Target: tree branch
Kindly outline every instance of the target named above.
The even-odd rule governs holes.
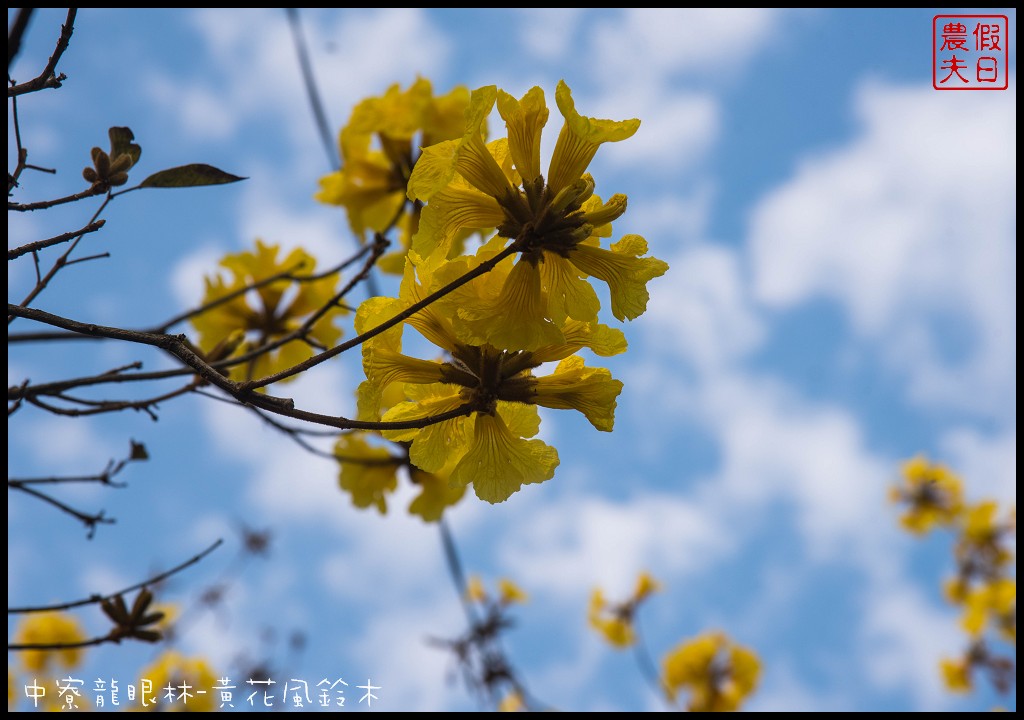
[[[84,334],[121,340],[157,347],[169,353],[194,370],[202,379],[219,388],[243,404],[254,406],[273,413],[317,424],[344,429],[390,430],[417,429],[448,420],[468,415],[479,409],[475,404],[467,403],[451,411],[428,417],[406,421],[388,422],[361,421],[295,409],[293,399],[276,397],[248,389],[244,384],[231,381],[197,355],[184,335],[176,336],[141,332],[84,323],[57,316],[37,309],[8,304],[9,316],[25,318]]]
[[[518,251],[517,243],[513,243],[489,260],[482,262],[479,266],[434,292],[386,321],[366,332],[329,350],[323,352],[291,368],[255,381],[251,381],[242,384],[242,389],[253,389],[262,387],[298,374],[363,343],[397,324],[475,278],[487,273],[503,260]]]
[[[61,57],[67,48],[74,29],[73,25],[77,12],[77,8],[69,8],[67,18],[61,28],[61,32],[54,51],[40,75],[32,80],[8,88],[8,96],[12,97],[46,88],[58,88],[66,77],[62,74],[57,77],[54,73],[57,65]],[[9,64],[11,57],[11,51],[9,47]]]
[[[68,241],[85,234],[97,231],[104,226],[105,220],[100,220],[90,223],[80,230],[68,232],[48,239],[25,244],[17,248],[8,251],[8,260],[13,260],[25,254],[43,249]]]
[[[198,554],[171,569],[156,575],[148,579],[125,588],[105,595],[94,594],[85,599],[52,605],[44,606],[26,606],[10,608],[7,611],[9,615],[18,614],[66,610],[91,604],[98,604],[107,599],[111,599],[119,595],[127,594],[139,589],[156,584],[176,574],[197,563],[223,544],[223,539],[218,539],[214,543]]]

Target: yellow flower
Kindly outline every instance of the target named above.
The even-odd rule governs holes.
[[[470,577],[467,584],[466,595],[468,599],[474,602],[481,603],[485,602],[488,597],[482,581],[479,576],[474,575]]]
[[[592,320],[569,318],[566,313],[547,313],[553,306],[550,293],[542,290],[542,275],[528,262],[507,257],[496,265],[491,271],[464,284],[436,302],[436,311],[447,318],[448,333],[460,342],[476,345],[488,344],[511,350],[528,350],[536,356],[544,355],[545,361],[563,359],[566,354],[552,355],[554,349],[572,345],[577,349],[587,347],[599,355],[608,356],[626,351],[626,342],[622,332],[596,322],[597,298],[589,284],[578,281],[594,297]],[[429,291],[440,289],[492,259],[501,252],[504,240],[496,235],[472,256],[441,263],[431,271],[422,264],[415,269],[422,276],[429,279]],[[541,267],[557,267],[552,260]],[[403,284],[403,297],[408,295]]]
[[[149,705],[148,710],[161,710],[201,712],[211,712],[217,709],[217,695],[213,688],[218,684],[218,677],[205,660],[199,657],[186,657],[176,651],[168,650],[163,653],[150,665],[142,670],[139,679],[151,681],[153,697],[146,697],[147,700],[156,700],[156,704]],[[173,700],[168,700],[168,686]],[[196,690],[206,690],[203,694],[196,693]]]
[[[486,341],[515,349],[534,349],[534,343],[546,344],[567,317],[583,322],[596,322],[599,302],[584,278],[589,275],[609,283],[613,313],[619,320],[634,319],[644,312],[649,298],[646,283],[668,271],[666,262],[646,256],[647,242],[639,235],[627,235],[607,251],[599,246],[599,238],[611,234],[610,223],[626,211],[626,196],[616,195],[603,204],[594,194],[595,182],[585,173],[600,144],[624,140],[636,133],[640,120],[613,121],[580,116],[567,85],[561,80],[556,88],[556,102],[564,120],[545,179],[540,173],[540,133],[549,116],[541,88],[534,87],[520,101],[491,85],[472,92],[463,138],[426,147],[409,180],[409,198],[427,202],[420,227],[413,241],[416,262],[432,267],[452,256],[452,240],[461,232],[496,227],[502,244],[511,239],[521,258],[489,303],[470,309],[493,330]],[[485,123],[496,102],[507,128],[508,139],[485,144],[483,137]],[[499,334],[525,322],[530,328],[518,345],[499,339]]]
[[[907,530],[920,535],[937,526],[951,525],[958,521],[963,511],[963,494],[961,480],[944,465],[931,463],[919,455],[903,465],[903,484],[890,489],[890,500],[907,504],[907,509],[899,520]]]
[[[632,616],[633,608],[627,605],[609,605],[605,600],[602,592],[599,588],[595,588],[592,593],[588,610],[588,623],[596,630],[613,646],[617,648],[627,648],[635,642],[635,634],[632,622]]]
[[[985,501],[967,507],[962,514],[962,525],[954,550],[959,568],[958,579],[966,589],[977,579],[989,582],[1004,575],[1007,567],[1012,563],[1014,555],[1008,543],[1008,537],[1014,533],[1014,521],[1012,513],[1005,525],[998,521],[998,504],[994,501]]]
[[[962,693],[970,692],[973,686],[971,675],[971,669],[972,665],[965,659],[952,660],[944,657],[940,662],[940,669],[946,686],[951,692]]]
[[[598,587],[592,592],[588,611],[588,623],[596,630],[615,648],[624,648],[630,646],[636,641],[633,619],[640,604],[652,593],[660,590],[660,585],[648,572],[642,572],[638,578],[633,595],[622,603],[609,603],[605,599],[602,591]]]
[[[710,632],[683,643],[666,655],[663,661],[663,675],[667,692],[672,700],[680,690],[689,690],[688,710],[696,712],[712,712],[735,711],[756,687],[760,673],[760,662],[755,653],[732,642],[722,632]]]
[[[638,578],[636,588],[633,595],[637,602],[641,601],[653,593],[661,590],[660,584],[653,576],[644,571]]]
[[[340,464],[339,486],[351,495],[353,504],[360,508],[375,506],[382,515],[387,511],[386,496],[397,488],[396,470],[404,460],[392,456],[385,447],[371,446],[365,439],[366,433],[356,431],[342,434],[336,442],[334,453]]]
[[[1016,618],[1016,580],[1008,578],[998,578],[970,592],[966,598],[964,612],[961,623],[965,631],[976,637],[983,633],[989,620],[992,619],[999,630],[1010,642],[1015,642]]]
[[[498,584],[498,604],[502,606],[527,602],[528,598],[527,594],[508,578],[501,578]],[[466,595],[469,600],[482,604],[488,602],[489,596],[480,577],[475,575],[470,577],[467,584]]]
[[[461,485],[452,486],[449,482],[450,471],[443,469],[436,473],[429,473],[413,466],[410,470],[411,480],[420,488],[420,493],[414,498],[409,507],[409,512],[420,517],[426,522],[436,522],[440,520],[445,510],[459,502],[465,493],[465,486]]]
[[[227,256],[219,263],[231,273],[229,280],[221,276],[207,277],[204,304],[228,298],[190,320],[199,334],[199,346],[208,356],[220,354],[226,345],[233,346],[223,355],[240,354],[266,346],[301,328],[305,322],[334,298],[339,277],[337,273],[319,279],[296,281],[291,277],[306,278],[312,276],[316,264],[311,255],[297,248],[278,261],[279,245],[266,245],[257,239],[255,250]],[[307,341],[295,339],[243,365],[231,368],[232,379],[258,379],[298,364],[314,355],[314,345],[328,348],[337,342],[342,333],[333,323],[346,311],[335,305],[315,321],[307,333]],[[280,275],[289,275],[244,292],[247,286]],[[240,331],[247,341],[239,347]]]
[[[26,614],[19,623],[14,634],[13,644],[22,645],[32,644],[49,645],[71,645],[84,642],[87,638],[84,631],[76,618],[69,614],[57,611]],[[20,657],[23,668],[28,672],[39,673],[48,672],[58,666],[68,669],[77,667],[82,661],[83,649],[78,647],[64,647],[59,649],[49,650],[27,650],[20,653]]]
[[[420,77],[404,92],[398,84],[392,85],[383,96],[364,99],[354,109],[347,124],[338,135],[342,168],[320,179],[321,191],[314,196],[321,202],[345,207],[352,231],[364,241],[367,231],[384,232],[397,223],[402,229],[402,248],[382,258],[379,265],[388,272],[401,273],[406,251],[419,224],[420,206],[412,203],[406,208],[406,186],[416,160],[418,148],[462,136],[463,118],[469,102],[469,91],[463,87],[457,87],[446,95],[434,97],[431,83]]]
[[[512,581],[505,578],[499,579],[499,601],[505,605],[516,603],[522,604],[528,602],[528,595]]]
[[[499,702],[497,710],[500,712],[524,712],[528,709],[523,699],[522,694],[518,691],[514,690],[510,692]]]
[[[584,360],[577,354],[561,361],[551,375],[537,378],[533,401],[538,405],[558,409],[576,409],[583,413],[596,429],[611,432],[613,425],[617,397],[622,389],[622,382],[612,378],[610,372],[604,368],[588,368],[584,366]]]
[[[436,302],[363,344],[363,366],[368,380],[359,389],[360,418],[409,422],[471,406],[470,414],[416,429],[383,431],[385,439],[409,443],[409,458],[414,466],[431,474],[445,470],[451,487],[473,486],[477,497],[491,503],[502,502],[524,485],[550,480],[558,463],[557,451],[540,440],[530,440],[540,429],[536,406],[579,410],[600,430],[611,431],[616,398],[623,385],[602,368],[588,368],[572,353],[584,346],[606,355],[624,351],[625,340],[603,325],[580,323],[569,323],[562,342],[538,347],[535,353],[503,349],[488,343],[467,342],[472,336],[458,331],[452,319]],[[361,305],[356,315],[356,331],[363,333],[424,298],[468,264],[468,260],[441,266],[436,277],[420,267],[424,280],[417,279],[415,267],[407,265],[399,298],[372,298]],[[451,359],[423,360],[402,353],[403,324],[410,324]],[[395,403],[382,413],[385,397],[399,384],[407,400]],[[550,376],[535,377],[532,371],[550,360],[562,360]]]

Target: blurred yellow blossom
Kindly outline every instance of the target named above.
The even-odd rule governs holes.
[[[173,650],[166,650],[153,663],[142,670],[139,679],[151,681],[156,702],[145,709],[153,711],[210,712],[217,710],[217,694],[214,689],[218,682],[218,677],[206,661],[200,657],[187,657]],[[167,687],[172,688],[171,693],[173,700],[168,700]],[[206,690],[198,694],[196,690]]]
[[[697,712],[737,711],[745,698],[751,694],[756,687],[760,673],[760,661],[754,652],[732,642],[722,632],[709,632],[683,643],[667,654],[663,661],[663,677],[670,699],[674,699],[679,692],[684,690],[689,692],[688,710]]]
[[[386,496],[394,491],[397,486],[396,471],[404,460],[394,457],[385,447],[370,445],[365,438],[370,434],[359,431],[352,431],[340,435],[335,445],[334,454],[340,465],[339,486],[351,495],[353,504],[357,507],[362,508],[373,506],[382,514],[386,513],[387,507]]]
[[[466,595],[468,599],[474,602],[481,603],[485,602],[488,596],[483,584],[482,580],[479,576],[473,575],[468,581],[466,591]]]
[[[523,712],[528,710],[520,692],[516,690],[512,690],[506,695],[502,699],[499,703],[497,708],[499,712]]]
[[[1015,643],[1016,631],[1016,578],[998,578],[971,591],[966,598],[962,625],[965,631],[974,636],[980,635],[991,620],[1000,633],[1010,642]]]
[[[940,662],[940,667],[943,679],[946,686],[951,692],[962,693],[970,692],[973,687],[970,671],[971,667],[969,662],[963,659],[955,659],[943,658]]]
[[[592,628],[599,632],[608,643],[617,648],[624,648],[633,645],[636,640],[633,618],[640,604],[653,592],[660,590],[660,585],[649,573],[643,572],[638,577],[633,595],[622,603],[609,603],[600,588],[595,588],[592,592],[588,612],[588,621]]]
[[[330,304],[336,293],[339,275],[335,273],[321,277],[314,275],[316,262],[312,256],[297,247],[279,260],[280,247],[257,240],[255,250],[228,255],[220,263],[230,274],[229,279],[218,275],[206,278],[203,304],[213,306],[191,319],[192,325],[199,334],[198,347],[208,355],[241,355],[273,343],[298,330],[322,308],[327,310],[312,323],[302,339],[296,338],[242,365],[232,368],[230,375],[233,379],[258,379],[291,367],[311,357],[315,347],[324,348],[333,346],[341,336],[341,330],[335,326],[336,319],[347,311],[340,306]]]
[[[75,617],[66,613],[55,611],[26,614],[16,627],[13,638],[13,645],[72,645],[86,641],[86,634]],[[64,647],[51,650],[25,650],[20,653],[21,664],[26,671],[42,673],[57,669],[58,665],[67,669],[76,668],[82,661],[83,649],[78,647]]]
[[[388,272],[401,274],[407,248],[418,226],[421,206],[406,200],[407,183],[421,148],[462,136],[464,114],[469,102],[469,90],[458,86],[445,96],[434,96],[430,80],[419,78],[408,89],[402,90],[398,84],[392,85],[382,96],[366,98],[354,108],[347,124],[339,133],[341,168],[320,179],[321,190],[315,196],[320,202],[345,207],[351,230],[363,241],[368,232],[384,232],[394,225],[400,227],[402,247],[380,259],[379,266]]]
[[[503,578],[499,580],[499,601],[506,605],[516,603],[522,604],[528,602],[528,597],[525,592],[509,579]]]
[[[953,524],[958,520],[963,510],[962,481],[944,465],[931,463],[921,455],[905,463],[902,470],[903,484],[891,487],[890,498],[893,502],[906,504],[906,510],[899,520],[905,528],[917,534],[922,534],[937,526]]]

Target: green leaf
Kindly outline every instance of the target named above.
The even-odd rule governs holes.
[[[191,187],[232,183],[248,178],[236,176],[209,165],[196,163],[160,171],[149,176],[139,186],[143,188],[151,187],[162,188]]]

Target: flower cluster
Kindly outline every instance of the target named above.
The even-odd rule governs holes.
[[[354,322],[366,377],[357,390],[358,424],[367,431],[346,431],[335,444],[340,486],[358,507],[376,507],[382,514],[403,473],[422,491],[409,509],[427,521],[436,521],[472,487],[478,499],[499,504],[525,485],[550,480],[560,460],[556,449],[541,440],[539,407],[579,411],[598,431],[611,432],[621,384],[608,369],[589,365],[580,351],[607,358],[626,351],[623,331],[601,323],[601,292],[607,292],[611,315],[620,321],[635,319],[647,309],[649,281],[667,272],[667,263],[647,255],[647,240],[631,234],[602,247],[628,203],[625,194],[601,199],[588,169],[601,144],[626,140],[638,130],[639,120],[612,121],[580,115],[567,85],[560,81],[554,97],[563,121],[545,174],[541,172],[540,143],[549,114],[543,91],[537,86],[518,99],[492,85],[436,97],[428,80],[420,79],[405,91],[395,84],[384,95],[361,101],[339,135],[342,169],[323,178],[317,199],[344,207],[355,234],[403,232],[403,248],[382,263],[402,276],[396,297],[371,297],[359,306]],[[344,310],[337,269],[313,275],[314,259],[298,248],[279,261],[279,248],[258,242],[255,251],[229,255],[221,263],[231,276],[207,278],[203,308],[192,317],[201,353],[212,363],[235,359],[227,371],[235,381],[259,381],[301,364],[319,350],[342,352],[335,320]],[[487,142],[488,119],[496,107],[507,135]],[[475,234],[482,238],[470,252],[465,241]],[[406,327],[422,336],[409,342]],[[591,277],[607,286],[595,289]]]
[[[988,500],[972,504],[964,501],[961,480],[948,468],[917,457],[904,465],[904,484],[891,490],[891,499],[907,505],[900,523],[914,534],[923,534],[940,527],[952,530],[956,536],[954,547],[956,574],[945,583],[945,594],[948,600],[962,609],[960,625],[968,636],[968,646],[960,657],[941,659],[940,668],[947,687],[953,692],[968,692],[974,687],[974,674],[987,670],[997,689],[1005,693],[1009,688],[1015,672],[1012,659],[995,652],[994,643],[1000,641],[1016,645],[1016,581],[1014,573],[1015,511],[1011,511],[1006,519],[1001,518],[998,503]]]
[[[660,584],[646,571],[638,577],[632,596],[620,603],[608,603],[599,587],[593,591],[588,611],[588,622],[613,648],[636,647],[642,671],[664,696],[667,703],[673,709],[679,708],[680,692],[687,695],[686,710],[698,712],[736,711],[756,687],[760,672],[760,662],[755,653],[730,641],[723,632],[709,632],[681,643],[665,655],[659,673],[648,656],[636,622],[636,614],[642,603],[653,593],[661,590]]]
[[[560,82],[555,97],[564,119],[546,177],[540,173],[540,138],[549,113],[541,89],[533,87],[520,101],[492,86],[472,91],[460,136],[424,148],[408,179],[408,197],[423,206],[397,298],[375,297],[359,306],[355,331],[366,335],[396,316],[404,321],[363,342],[363,364],[367,379],[359,389],[360,419],[387,423],[424,421],[424,427],[383,431],[384,438],[407,446],[411,464],[425,473],[446,478],[450,489],[473,485],[476,496],[490,503],[502,502],[524,485],[550,480],[559,461],[557,451],[538,438],[538,406],[579,410],[596,429],[610,432],[621,384],[606,369],[588,366],[577,352],[583,348],[605,357],[626,351],[624,334],[597,321],[601,302],[587,278],[591,275],[609,284],[612,314],[620,320],[633,319],[645,310],[648,298],[646,283],[668,270],[665,262],[644,256],[648,247],[641,236],[627,235],[607,249],[599,246],[627,205],[623,194],[602,203],[586,170],[601,143],[628,139],[640,124],[636,119],[619,122],[582,117],[576,110],[568,87]],[[410,325],[441,354],[425,360],[405,353],[403,329]],[[507,128],[507,137],[485,143],[487,118],[496,105]],[[462,254],[465,235],[494,229],[496,233],[472,255]],[[558,363],[550,374],[539,374],[542,365]]]
[[[728,712],[738,710],[742,702],[755,690],[760,674],[760,663],[755,653],[732,642],[721,632],[709,632],[682,643],[666,655],[663,661],[664,681],[668,692],[674,700],[677,693],[684,690],[689,692],[687,709],[692,712]]]
[[[948,526],[955,523],[963,509],[963,493],[961,480],[946,466],[928,462],[922,455],[904,463],[902,474],[903,483],[890,488],[890,501],[897,503],[905,503],[906,509],[899,522],[908,530],[916,534],[923,534],[938,526]]]
[[[338,135],[342,168],[320,179],[321,191],[314,197],[322,202],[345,208],[351,229],[364,242],[368,231],[383,233],[398,225],[402,234],[402,249],[381,258],[380,267],[388,272],[401,273],[406,252],[419,223],[420,205],[406,203],[407,184],[418,155],[418,149],[461,136],[463,129],[463,116],[469,101],[469,90],[459,86],[446,95],[434,97],[430,81],[420,78],[405,91],[395,84],[382,96],[365,99],[355,107],[348,122]]]

